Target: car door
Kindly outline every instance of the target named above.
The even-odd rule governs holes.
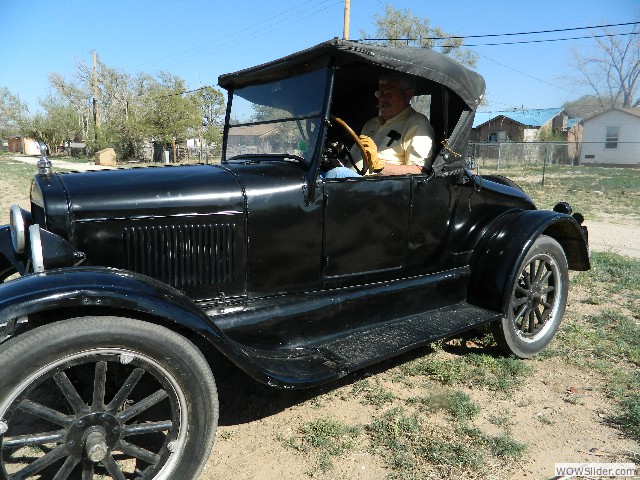
[[[323,261],[322,272],[325,279],[397,270],[403,267],[406,255],[408,230],[411,207],[411,176],[381,177],[372,177],[326,180],[323,183],[324,218],[323,245]]]

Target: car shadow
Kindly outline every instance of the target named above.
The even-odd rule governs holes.
[[[214,374],[218,391],[220,411],[219,426],[230,426],[248,423],[274,415],[287,409],[343,387],[353,384],[365,378],[377,375],[398,366],[428,355],[434,354],[436,350],[431,344],[380,362],[352,373],[339,380],[321,386],[304,389],[281,389],[262,384],[245,373],[223,356],[215,353],[207,355],[210,364],[214,366]],[[472,339],[477,338],[477,331],[475,336],[471,333],[458,335],[455,342],[445,342],[443,350],[454,355],[464,356],[474,353],[496,356],[504,355],[497,347],[477,345]]]

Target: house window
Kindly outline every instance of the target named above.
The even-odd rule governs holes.
[[[605,149],[616,149],[618,144],[619,136],[619,127],[615,126],[608,126],[606,130],[606,136]]]

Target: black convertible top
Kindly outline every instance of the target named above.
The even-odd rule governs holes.
[[[310,48],[273,61],[232,73],[219,76],[219,86],[229,89],[289,76],[293,74],[311,70],[335,62],[342,66],[352,63],[363,63],[413,75],[441,84],[455,92],[472,110],[476,109],[485,89],[484,79],[478,74],[468,69],[449,57],[426,48],[406,47],[396,47],[362,44],[357,42],[335,38]]]

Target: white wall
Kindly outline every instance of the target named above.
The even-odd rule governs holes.
[[[583,122],[583,140],[581,158],[582,163],[591,163],[621,165],[640,165],[640,117],[617,110],[612,110]],[[609,126],[619,126],[619,134],[617,148],[605,148],[606,133]],[[594,158],[586,158],[591,155]]]

